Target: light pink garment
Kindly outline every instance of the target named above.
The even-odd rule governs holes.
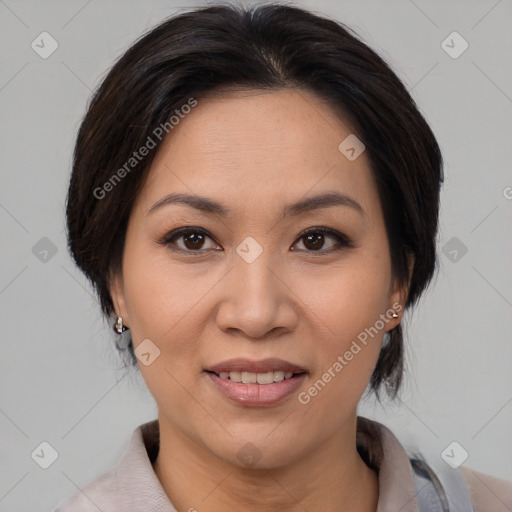
[[[117,465],[73,495],[60,503],[52,512],[177,512],[164,491],[152,467],[152,462],[157,458],[159,437],[158,419],[136,427],[132,435],[128,445]],[[365,451],[364,459],[379,468],[379,496],[377,512],[419,512],[412,470],[407,453],[393,433],[383,424],[358,416],[357,431],[357,445]],[[512,512],[512,482],[486,475],[467,468],[461,468],[466,480],[475,512]]]

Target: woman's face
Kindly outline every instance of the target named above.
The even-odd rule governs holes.
[[[204,452],[240,466],[278,467],[305,457],[354,421],[358,402],[367,385],[377,361],[384,333],[396,326],[401,318],[392,318],[392,311],[400,312],[406,295],[392,282],[390,254],[382,211],[366,153],[350,139],[338,147],[353,131],[333,114],[331,109],[309,92],[285,90],[277,92],[255,92],[202,101],[174,127],[160,148],[131,213],[126,239],[122,273],[111,288],[116,310],[131,331],[141,373],[158,405],[161,428],[172,431]],[[169,194],[180,194],[186,201],[156,204]],[[186,226],[189,230],[170,239],[169,232]],[[312,200],[327,193],[331,201]],[[289,379],[281,380],[291,372],[300,372]]]

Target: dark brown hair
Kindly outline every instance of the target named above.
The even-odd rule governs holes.
[[[389,241],[393,276],[401,283],[410,285],[405,308],[414,305],[432,278],[437,266],[436,244],[440,186],[443,179],[442,156],[434,135],[403,83],[379,55],[342,24],[291,5],[267,4],[248,8],[230,4],[218,4],[195,9],[167,19],[137,40],[113,66],[93,95],[78,132],[66,205],[68,246],[73,259],[91,282],[99,298],[103,314],[111,319],[114,309],[109,290],[111,277],[121,271],[125,234],[131,209],[161,142],[155,134],[172,129],[170,118],[179,114],[184,105],[230,89],[247,90],[297,88],[315,93],[353,126],[358,138],[364,143],[378,189]],[[379,388],[383,384],[394,399],[402,381],[404,352],[402,327],[398,326],[387,333],[370,385],[379,399]],[[137,149],[151,144],[152,150],[130,161]],[[130,364],[137,365],[131,341],[128,352]],[[407,268],[411,254],[415,262],[411,276]]]

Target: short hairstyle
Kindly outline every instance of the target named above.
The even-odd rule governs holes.
[[[131,210],[162,140],[154,134],[170,131],[169,119],[193,99],[197,101],[233,90],[271,90],[293,89],[311,92],[330,106],[364,143],[380,198],[389,243],[393,278],[409,287],[405,309],[414,305],[430,282],[438,265],[436,250],[440,187],[443,180],[442,155],[434,135],[405,86],[384,60],[345,25],[295,6],[275,3],[249,7],[222,3],[199,8],[170,17],[141,36],[116,62],[93,94],[77,135],[66,205],[68,248],[75,262],[92,284],[99,298],[103,315],[112,319],[114,308],[110,292],[111,278],[121,272],[126,230]],[[395,398],[402,381],[404,362],[403,330],[400,324],[385,334],[383,346],[369,384],[379,400],[379,389],[383,384],[390,397]],[[149,144],[150,137],[154,147],[143,158],[139,155],[133,171],[126,165],[137,149]],[[131,339],[128,349],[129,364],[137,365]],[[409,273],[409,256],[414,256],[414,269]]]

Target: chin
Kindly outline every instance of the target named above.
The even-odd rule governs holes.
[[[300,457],[299,448],[303,445],[298,438],[290,435],[289,429],[276,435],[276,425],[275,421],[271,424],[252,424],[250,429],[241,427],[242,434],[230,436],[226,434],[222,441],[218,440],[212,443],[208,442],[207,445],[214,454],[229,464],[248,469],[270,469],[279,468],[293,463]],[[229,433],[233,433],[231,428]]]

